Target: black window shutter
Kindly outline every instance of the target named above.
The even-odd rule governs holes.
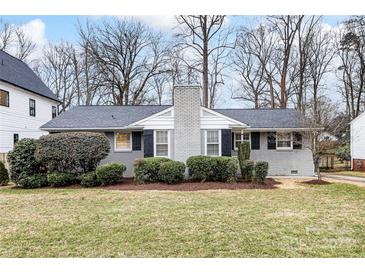
[[[132,132],[132,150],[135,151],[140,151],[141,149],[141,142],[142,132],[139,132],[135,131],[137,132]]]
[[[294,132],[293,135],[293,149],[302,149],[302,134],[298,132]]]
[[[251,132],[251,149],[254,150],[259,150],[260,148],[260,132]]]
[[[231,135],[232,136],[231,143],[231,149],[234,150],[235,149],[234,145],[235,147],[234,138],[234,134],[236,134],[232,132]]]
[[[153,130],[145,130],[143,131],[144,149],[144,156],[145,158],[149,157],[153,157],[154,155],[154,145],[153,134]]]
[[[221,155],[224,156],[231,156],[232,142],[232,134],[230,129],[222,129],[221,132]]]
[[[276,149],[276,133],[274,132],[268,132],[267,141],[267,148],[268,150],[272,150]]]

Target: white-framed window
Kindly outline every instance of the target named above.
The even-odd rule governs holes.
[[[234,149],[237,150],[238,150],[238,145],[244,141],[246,141],[250,142],[250,133],[246,132],[234,132]]]
[[[154,156],[157,157],[170,157],[169,140],[170,139],[169,136],[170,134],[168,130],[155,130],[154,133]]]
[[[121,151],[119,152],[127,151],[131,151],[132,149],[132,134],[129,132],[116,132],[115,131],[114,136],[115,151]]]
[[[293,149],[293,144],[292,140],[293,140],[291,132],[276,132],[276,149],[279,150],[288,150]]]
[[[205,149],[206,155],[211,156],[220,156],[221,154],[221,137],[220,130],[206,130],[205,135],[206,146]]]

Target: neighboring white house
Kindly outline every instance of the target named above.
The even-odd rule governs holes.
[[[23,138],[38,138],[43,135],[48,133],[40,129],[40,126],[57,116],[57,107],[59,103],[57,98],[29,67],[28,65],[16,58],[0,50],[0,160],[4,160],[6,153],[13,149],[14,143]]]
[[[365,112],[361,114],[350,123],[350,132],[351,138],[350,142],[351,146],[351,161],[352,169],[365,171]]]

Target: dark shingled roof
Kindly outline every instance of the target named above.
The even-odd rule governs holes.
[[[57,117],[43,125],[41,128],[46,129],[71,129],[116,128],[127,126],[132,123],[136,122],[171,107],[172,106],[78,106],[70,109],[61,114]]]
[[[124,127],[171,107],[172,106],[78,106],[66,111],[59,116],[45,124],[40,128],[47,129],[80,129],[119,128]],[[214,110],[226,116],[246,124],[252,128],[303,128],[300,113],[293,109],[216,109]]]
[[[303,121],[299,112],[293,109],[215,109],[217,112],[246,124],[252,128],[303,128]]]
[[[27,90],[34,93],[54,100],[59,101],[55,94],[51,91],[33,71],[29,66],[20,60],[16,58],[1,50],[0,51],[0,80],[11,84]]]

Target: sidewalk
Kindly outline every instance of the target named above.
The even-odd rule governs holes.
[[[328,173],[322,173],[322,178],[326,178],[337,179],[346,181],[357,182],[364,183],[365,185],[365,178],[352,176],[340,175]]]

